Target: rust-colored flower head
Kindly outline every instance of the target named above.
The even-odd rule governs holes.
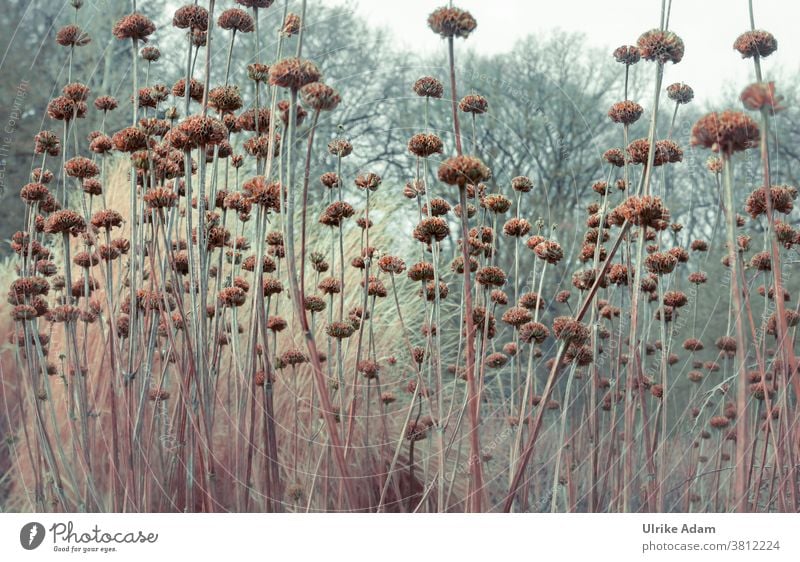
[[[77,25],[68,25],[61,28],[56,35],[56,41],[59,45],[67,47],[78,47],[88,45],[91,41],[90,36]]]
[[[260,83],[266,83],[269,77],[269,65],[261,63],[254,63],[247,66],[247,70],[248,78],[253,81]]]
[[[477,184],[491,178],[491,171],[481,160],[476,157],[470,156],[455,156],[443,161],[438,170],[438,177],[440,181],[450,185],[456,185],[460,187],[464,187],[468,184]]]
[[[684,83],[674,83],[666,88],[668,98],[679,104],[688,104],[694,97],[694,92],[691,87]]]
[[[636,226],[642,226],[652,228],[656,230],[664,230],[669,226],[670,215],[669,211],[663,204],[661,198],[650,196],[642,196],[642,197],[630,196],[617,208],[617,212],[626,220]]]
[[[518,303],[519,306],[529,310],[542,310],[546,304],[542,298],[535,292],[526,292],[520,296]]]
[[[798,197],[798,192],[796,188],[789,186],[782,185],[780,186],[771,186],[769,190],[771,203],[773,211],[785,214],[791,213],[794,207],[794,200]],[[767,191],[763,186],[753,191],[748,197],[745,204],[745,211],[754,219],[767,212],[767,202],[766,195]]]
[[[759,271],[771,271],[771,257],[769,251],[763,251],[755,254],[751,257],[750,262],[750,267]]]
[[[54,175],[51,171],[46,169],[44,171],[40,168],[35,168],[31,174],[31,180],[36,183],[49,184],[54,179]]]
[[[419,97],[440,98],[443,96],[444,89],[442,83],[434,77],[428,76],[423,76],[416,81],[413,86],[414,91]]]
[[[625,158],[624,154],[622,150],[618,148],[611,148],[606,151],[603,155],[603,159],[610,164],[616,167],[623,167],[625,163]]]
[[[712,112],[699,119],[692,128],[691,145],[696,146],[702,146],[729,156],[735,152],[742,151],[757,145],[760,137],[759,126],[753,119],[741,112],[727,110],[720,113]]]
[[[221,290],[218,295],[218,302],[221,307],[226,308],[240,307],[245,304],[247,296],[246,292],[240,287],[232,286],[234,287],[228,287]]]
[[[143,199],[149,208],[154,209],[164,209],[174,207],[178,199],[178,194],[169,188],[157,187],[149,190],[144,194]]]
[[[94,105],[96,109],[106,112],[115,110],[118,106],[118,101],[114,97],[105,95],[99,97],[95,99]]]
[[[50,131],[41,131],[34,137],[35,151],[36,154],[43,154],[47,153],[50,156],[59,156],[61,151],[61,146],[59,138],[56,134]]]
[[[477,26],[477,22],[469,12],[455,7],[440,7],[428,16],[428,24],[432,31],[444,38],[458,37],[463,38],[467,38]]]
[[[560,245],[556,241],[545,240],[534,246],[534,253],[541,259],[553,265],[558,263],[563,257],[563,251]]]
[[[408,150],[417,157],[426,158],[434,154],[440,154],[443,150],[443,144],[441,139],[436,134],[430,133],[420,133],[412,136],[408,143]]]
[[[530,192],[533,188],[533,181],[529,177],[525,176],[518,176],[512,179],[511,184],[513,190],[522,193],[526,193]]]
[[[281,28],[281,33],[286,37],[288,37],[299,34],[302,24],[300,16],[294,13],[287,13],[287,14],[283,24]]]
[[[67,175],[74,178],[85,179],[95,177],[100,173],[99,167],[91,160],[87,158],[78,156],[67,161],[64,168]]]
[[[333,172],[326,172],[320,176],[320,181],[325,188],[332,189],[340,187],[340,179],[337,173]]]
[[[398,257],[389,255],[385,255],[378,260],[378,265],[381,270],[386,273],[396,274],[400,274],[404,272],[406,268],[404,261]]]
[[[469,113],[476,115],[486,113],[488,110],[488,101],[485,97],[475,94],[471,94],[463,97],[459,103],[459,107],[462,112]]]
[[[381,177],[377,174],[370,172],[366,173],[360,174],[355,178],[354,183],[359,189],[366,190],[373,192],[381,185],[382,181]]]
[[[577,345],[581,345],[587,342],[589,338],[589,329],[582,323],[570,317],[562,316],[555,319],[553,325],[553,332],[556,338]]]
[[[784,97],[776,95],[774,81],[767,83],[755,83],[750,85],[741,93],[740,98],[745,108],[756,111],[766,108],[772,114],[776,113],[785,109],[780,103]]]
[[[192,78],[190,82],[189,94],[191,99],[199,103],[202,102],[204,95],[204,87],[202,83]],[[186,88],[185,83],[185,79],[181,78],[173,85],[172,94],[177,97],[184,97]]]
[[[665,252],[657,252],[647,256],[645,260],[645,268],[651,273],[658,275],[663,275],[671,273],[675,268],[678,262],[676,258],[670,254]]]
[[[706,163],[706,167],[711,173],[718,174],[722,173],[723,167],[723,162],[721,158],[712,156],[707,159]]]
[[[380,365],[375,361],[367,359],[358,362],[357,367],[357,371],[363,376],[368,379],[375,379],[379,374],[381,370]]]
[[[249,33],[254,31],[254,21],[252,16],[244,10],[237,8],[231,8],[222,12],[218,19],[218,24],[222,29],[231,30],[242,33]]]
[[[268,182],[264,176],[255,176],[244,183],[242,187],[243,192],[248,196],[253,204],[260,205],[267,209],[279,212],[281,200],[281,185],[277,182]]]
[[[519,331],[520,339],[523,343],[529,344],[534,343],[538,345],[542,344],[550,335],[550,330],[543,324],[539,322],[528,322],[520,327]]]
[[[157,47],[151,46],[145,46],[140,52],[141,58],[149,63],[155,62],[159,60],[161,56],[161,52]]]
[[[481,206],[496,214],[503,214],[509,211],[512,205],[511,200],[501,194],[493,193],[485,196],[481,201]]]
[[[118,212],[112,209],[106,209],[96,212],[92,217],[92,226],[110,231],[112,228],[122,226],[122,215]]]
[[[50,191],[43,183],[28,183],[20,191],[20,198],[28,204],[33,204],[46,199],[50,196]]]
[[[304,103],[311,108],[317,111],[330,111],[336,108],[342,100],[339,94],[334,88],[321,82],[312,82],[302,87],[300,91],[301,97]]]
[[[50,234],[69,233],[75,236],[85,231],[86,227],[86,223],[79,213],[68,209],[53,212],[48,218],[45,223],[45,232]]]
[[[273,277],[265,276],[262,287],[263,295],[266,297],[270,297],[279,294],[283,292],[283,286],[281,282],[277,279]]]
[[[618,102],[612,105],[608,112],[608,116],[614,123],[629,124],[635,123],[640,117],[642,115],[643,109],[638,103],[628,100],[620,102]]]
[[[430,201],[430,216],[443,216],[447,214],[451,209],[449,203],[445,200],[441,198],[431,198]],[[428,211],[429,205],[425,204],[422,209],[422,213],[426,215],[429,214]]]
[[[743,58],[762,57],[767,57],[777,50],[778,46],[777,41],[771,33],[763,30],[752,30],[744,33],[739,36],[734,43],[733,48],[741,54]]]
[[[435,282],[431,281],[425,285],[425,289],[419,291],[419,295],[424,295],[428,302],[434,302],[437,297],[442,300],[446,299],[449,293],[449,286],[445,283],[440,281],[438,285],[438,293],[437,291]]]
[[[704,349],[704,345],[701,340],[694,338],[689,338],[684,341],[682,346],[686,350],[691,352],[695,352],[700,351]],[[690,374],[690,381],[691,379],[691,372]],[[702,379],[702,373],[701,376]]]
[[[355,211],[349,203],[342,201],[335,201],[326,208],[320,216],[319,223],[332,227],[338,227],[342,225],[345,219],[352,217],[355,213]]]
[[[713,416],[709,421],[709,425],[713,428],[719,430],[725,429],[730,425],[730,421],[727,417],[723,416]]]
[[[413,232],[414,238],[426,244],[430,244],[434,241],[443,241],[449,234],[449,227],[447,221],[440,217],[424,217],[415,228]]]
[[[112,141],[116,149],[122,152],[133,153],[143,149],[147,148],[147,136],[139,127],[128,127],[116,133],[112,136]]]
[[[113,33],[116,38],[121,40],[130,39],[136,41],[147,42],[149,36],[153,34],[155,30],[155,25],[149,18],[139,13],[135,13],[122,17],[114,26]]]
[[[484,359],[484,363],[486,367],[496,369],[501,368],[507,364],[509,359],[504,353],[498,352],[494,352],[489,355]]]
[[[641,54],[639,48],[635,46],[623,45],[614,50],[613,55],[617,62],[630,66],[637,63],[641,58]]]
[[[420,262],[411,266],[408,270],[408,277],[413,281],[426,281],[434,279],[434,269],[432,264],[427,262]]]
[[[505,292],[500,289],[493,289],[490,294],[490,300],[497,305],[504,306],[508,304],[508,296]]]
[[[331,323],[326,326],[326,332],[332,339],[346,339],[353,335],[355,330],[351,322],[341,322],[337,321]]]
[[[187,4],[177,9],[173,17],[173,24],[176,28],[202,31],[208,31],[209,15],[207,9],[196,4]]]
[[[270,67],[269,76],[269,83],[281,87],[298,90],[308,84],[319,81],[321,77],[321,73],[315,64],[309,60],[294,57],[282,59]]]
[[[236,111],[242,107],[243,101],[238,86],[232,85],[222,86],[213,88],[209,91],[208,100],[209,106],[214,108],[221,113],[226,112],[231,112]]]
[[[667,291],[664,295],[663,303],[668,306],[674,308],[680,308],[684,306],[688,303],[688,299],[686,294],[680,291]]]
[[[94,179],[86,179],[81,182],[81,190],[88,195],[96,196],[98,195],[102,195],[103,191],[103,185],[98,180]]]
[[[333,140],[328,143],[328,152],[331,154],[340,158],[346,157],[352,153],[353,147],[351,143],[347,140],[342,138],[338,138]]]
[[[689,282],[698,285],[706,283],[707,279],[707,275],[703,272],[692,272],[688,278]]]
[[[679,247],[674,247],[667,251],[674,257],[678,260],[678,263],[687,263],[689,259],[689,255],[687,251],[683,248]]]
[[[280,134],[276,133],[271,141],[267,134],[260,134],[262,135],[252,137],[245,142],[244,147],[245,151],[248,154],[257,158],[264,159],[268,157],[271,149],[273,156],[278,156],[280,148],[280,143],[281,139]]]
[[[486,287],[490,286],[501,287],[505,284],[507,278],[505,273],[501,268],[494,266],[485,266],[476,272],[476,281],[480,284]]]
[[[516,306],[508,309],[502,316],[502,321],[517,328],[531,321],[532,317],[530,311],[526,308],[520,306]]]
[[[193,47],[205,47],[207,44],[207,31],[193,30],[189,33],[191,33],[191,39]]]
[[[691,242],[690,247],[692,251],[697,251],[704,252],[708,251],[708,243],[704,240],[700,240],[698,239]]]
[[[656,142],[653,164],[655,166],[660,166],[667,163],[674,163],[682,161],[683,155],[682,149],[673,141],[666,139]],[[631,142],[626,149],[632,164],[642,164],[646,165],[648,161],[650,146],[648,139],[642,138]]]
[[[503,234],[510,237],[521,237],[526,235],[530,232],[532,227],[530,223],[525,219],[515,217],[510,219],[503,225]]]
[[[54,120],[65,121],[70,121],[76,118],[85,118],[87,107],[84,102],[77,102],[66,96],[58,96],[49,102],[47,109],[48,116]]]
[[[178,125],[178,130],[183,134],[196,146],[205,146],[219,144],[227,139],[227,129],[224,124],[219,120],[211,117],[198,115],[188,117]]]
[[[309,360],[307,356],[300,350],[296,348],[288,350],[281,354],[280,358],[280,362],[284,365],[290,366],[294,367],[308,362]]]
[[[684,43],[674,32],[658,29],[654,29],[642,34],[639,38],[637,42],[641,55],[645,60],[656,61],[662,64],[668,62],[679,63],[684,56]]]
[[[668,139],[657,140],[654,158],[654,166],[659,166],[664,164],[681,162],[683,158],[683,151],[676,142]]]

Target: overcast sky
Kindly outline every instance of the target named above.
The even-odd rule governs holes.
[[[478,22],[477,30],[467,39],[469,46],[486,53],[499,53],[511,50],[515,42],[530,34],[542,33],[556,28],[584,33],[590,45],[611,50],[622,44],[634,44],[640,33],[658,26],[662,0],[459,0],[454,4],[471,12]],[[669,65],[665,77],[665,84],[681,81],[694,87],[697,102],[714,102],[722,85],[731,85],[737,91],[755,80],[751,61],[743,61],[732,45],[738,34],[749,29],[748,0],[673,0],[669,27],[684,40],[686,51],[683,61],[677,65]],[[447,2],[439,0],[320,0],[331,5],[355,5],[355,10],[373,24],[388,28],[398,46],[422,54],[445,52],[444,43],[426,27],[428,13]],[[764,74],[768,80],[779,67],[789,74],[800,70],[800,34],[796,31],[800,18],[800,2],[796,0],[754,0],[756,27],[770,31],[778,40],[779,50],[764,61]]]

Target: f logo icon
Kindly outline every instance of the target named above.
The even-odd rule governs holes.
[[[23,526],[20,532],[20,542],[22,547],[26,550],[33,550],[41,545],[45,537],[45,527],[40,523],[34,521]]]

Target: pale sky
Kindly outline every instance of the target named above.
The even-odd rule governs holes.
[[[477,30],[465,41],[478,51],[491,54],[510,51],[516,41],[530,34],[542,33],[555,28],[584,33],[590,45],[610,51],[622,44],[634,44],[641,33],[658,26],[662,0],[458,0],[455,5],[471,12],[478,22]],[[723,85],[731,84],[736,92],[755,80],[752,63],[744,60],[732,47],[737,35],[749,29],[748,0],[673,0],[669,27],[684,40],[686,51],[683,61],[677,65],[669,64],[664,84],[681,81],[693,86],[697,102],[714,101]],[[447,2],[439,0],[321,0],[330,5],[355,4],[357,12],[371,23],[389,29],[397,47],[423,54],[444,52],[444,43],[426,27],[428,13]],[[800,33],[796,32],[800,16],[800,3],[796,0],[754,0],[756,27],[770,31],[778,40],[778,51],[763,61],[765,79],[775,78],[774,71],[780,67],[785,74],[800,71]]]

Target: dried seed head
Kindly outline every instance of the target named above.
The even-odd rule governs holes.
[[[470,94],[463,97],[459,103],[459,107],[462,112],[475,114],[475,115],[487,113],[488,108],[488,100],[482,96],[474,94]]]
[[[440,166],[438,170],[438,177],[440,181],[450,185],[456,185],[460,187],[465,187],[469,183],[474,184],[491,179],[491,171],[480,159],[470,156],[456,156],[445,160]]]
[[[244,10],[237,8],[231,8],[222,12],[218,19],[218,25],[223,29],[236,31],[242,33],[249,33],[254,31],[254,21],[252,16]]]
[[[658,29],[654,29],[642,34],[639,38],[637,42],[641,55],[645,60],[656,61],[662,64],[668,62],[679,63],[684,56],[684,43],[675,33],[668,31]]]
[[[755,83],[750,85],[741,93],[740,98],[745,108],[756,111],[766,109],[772,114],[776,113],[786,108],[780,105],[784,97],[776,95],[774,81],[767,83]]]
[[[149,18],[139,13],[134,13],[121,18],[114,26],[113,33],[116,38],[121,40],[130,39],[143,42],[147,42],[148,38],[155,30],[155,26]]]
[[[614,50],[613,55],[616,61],[625,65],[628,66],[635,64],[641,59],[641,54],[638,47],[634,46],[629,46],[623,45]]]
[[[635,123],[639,119],[643,112],[642,106],[635,102],[628,100],[620,102],[618,102],[612,105],[608,112],[609,117],[614,123],[629,124]]]
[[[672,83],[666,90],[669,98],[679,104],[687,104],[693,99],[694,95],[693,89],[685,83]]]
[[[762,57],[767,57],[777,50],[778,44],[774,36],[769,32],[762,30],[752,30],[741,34],[734,42],[733,48],[742,54],[742,58]]]
[[[286,88],[297,90],[308,84],[319,81],[321,77],[320,72],[315,64],[308,60],[293,57],[284,59],[271,66],[269,80],[270,84]]]
[[[56,41],[59,45],[67,47],[77,47],[84,46],[90,43],[91,39],[87,33],[82,30],[78,25],[68,25],[61,28],[56,35]]]
[[[691,146],[703,146],[712,150],[727,155],[756,146],[760,136],[758,124],[750,117],[741,112],[728,110],[720,113],[712,112],[699,119],[692,128]]]
[[[411,153],[419,157],[426,158],[434,154],[440,154],[443,150],[443,144],[441,139],[436,135],[432,133],[421,133],[413,136],[408,143],[408,148]]]
[[[429,15],[428,20],[428,24],[433,32],[445,38],[454,37],[467,38],[477,26],[477,22],[468,11],[453,7],[441,7]]]
[[[336,108],[342,100],[339,93],[332,87],[320,82],[314,82],[304,85],[300,91],[303,102],[316,111],[330,111]]]
[[[444,90],[442,83],[434,77],[429,76],[425,76],[418,79],[414,84],[413,89],[416,94],[421,97],[441,98]]]

